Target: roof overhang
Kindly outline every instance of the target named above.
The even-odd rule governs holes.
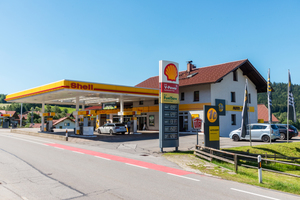
[[[69,80],[63,80],[34,88],[11,94],[6,96],[6,101],[10,102],[25,103],[43,103],[48,104],[71,105],[76,105],[76,97],[79,97],[79,103],[87,105],[92,106],[98,105],[105,102],[118,102],[122,98],[124,102],[128,102],[146,100],[157,99],[159,96],[159,89],[154,89],[140,88],[128,86],[108,85],[110,84],[95,83],[85,82]]]
[[[267,92],[267,82],[263,77],[250,62],[247,58],[246,60],[231,71],[229,73],[234,71],[238,69],[239,68],[243,71],[243,75],[247,76],[254,84],[256,86],[257,92],[258,93],[262,93]],[[216,81],[218,82],[222,81],[223,77]]]

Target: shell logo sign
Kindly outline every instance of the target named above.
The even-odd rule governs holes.
[[[179,84],[178,65],[179,67],[178,63],[169,61],[160,60],[159,63],[159,82],[162,83],[168,83]]]
[[[168,76],[167,77],[167,80],[170,81],[176,81],[176,79],[178,76],[178,72],[177,68],[174,64],[170,63],[172,64],[168,64],[165,68],[164,71],[164,75]]]

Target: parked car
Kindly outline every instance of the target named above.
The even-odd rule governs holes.
[[[125,134],[126,130],[127,132],[125,125],[121,123],[106,123],[108,124],[104,124],[104,125],[99,127],[97,131],[98,131],[99,134],[104,133],[110,133],[112,135],[114,133],[120,133]]]
[[[247,127],[247,132],[245,137],[243,138],[241,135],[241,128],[234,130],[229,134],[229,137],[234,141],[245,140],[249,140],[250,138],[250,131],[248,130],[251,130],[251,140],[260,140],[264,142],[269,142],[270,140],[270,124],[256,123],[254,124],[248,124]],[[271,127],[271,140],[273,141],[277,141],[275,140],[280,139],[280,135],[278,127],[276,125],[272,124]]]
[[[278,126],[280,134],[280,139],[282,140],[286,140],[287,138],[287,124],[275,124]],[[298,136],[298,132],[297,128],[292,125],[289,125],[289,138],[290,140],[293,136],[294,137]]]

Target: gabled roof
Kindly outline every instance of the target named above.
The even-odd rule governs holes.
[[[268,116],[268,108],[263,104],[258,104],[257,107],[258,119],[262,119],[265,121],[263,122],[267,122],[269,121]],[[277,123],[280,121],[272,114],[272,122]]]
[[[68,117],[64,117],[62,118],[61,118],[57,120],[53,120],[53,126],[58,124],[58,123],[62,122],[67,119],[68,119],[73,122],[74,122],[76,121]]]
[[[255,84],[258,93],[262,92],[266,92],[267,84],[266,80],[262,77],[260,73],[255,69],[248,59],[236,61],[211,66],[198,68],[194,69],[189,73],[187,71],[183,71],[179,72],[179,86],[184,86],[200,84],[204,84],[215,83],[219,82],[228,74],[234,71],[239,68],[243,71],[243,75],[245,75]],[[159,76],[154,76],[156,77],[151,77],[144,81],[136,85],[135,87],[141,87],[159,89]],[[187,77],[192,74],[195,74],[191,77]]]

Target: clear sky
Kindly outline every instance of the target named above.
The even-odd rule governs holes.
[[[210,0],[204,1],[196,0],[35,0],[0,0],[0,52],[1,80],[0,93],[8,94],[65,79],[121,85],[133,86],[152,76],[158,76],[158,60],[171,60],[179,63],[180,71],[186,70],[186,61],[192,60],[197,67],[201,67],[244,59],[248,59],[266,79],[269,67],[271,69],[271,82],[287,82],[289,68],[291,72],[292,84],[300,84],[299,76],[300,70],[300,1],[250,0],[252,1]]]

